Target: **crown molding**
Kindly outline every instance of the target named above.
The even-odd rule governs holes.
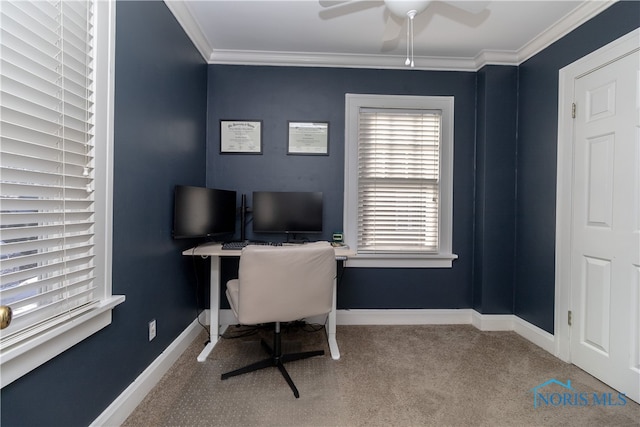
[[[518,59],[516,66],[522,63],[534,56],[578,27],[599,14],[620,0],[590,0],[585,2],[533,39],[519,50],[517,55]]]
[[[204,35],[204,33],[193,16],[187,4],[191,0],[163,0],[204,59],[208,64],[320,67],[386,69],[419,70],[462,71],[476,71],[487,65],[499,65],[518,66],[620,0],[591,0],[585,2],[529,42],[517,51],[498,51],[484,50],[474,58],[422,57],[415,57],[416,68],[408,68],[404,64],[405,57],[385,55],[354,55],[323,53],[234,50],[214,49]]]
[[[164,0],[164,2],[170,11],[174,16],[203,58],[207,62],[214,48],[209,43],[203,32],[187,5],[188,0]]]
[[[475,71],[476,67],[474,60],[466,58],[427,57],[414,57],[416,67],[408,68],[405,64],[405,57],[385,55],[356,55],[295,52],[245,51],[229,50],[213,50],[208,59],[209,64],[259,65],[309,67],[328,67],[382,69],[425,70],[470,71]]]
[[[486,65],[503,65],[512,66],[517,65],[518,59],[518,52],[510,51],[497,51],[483,50],[479,55],[474,58],[475,70],[476,71],[480,69]]]

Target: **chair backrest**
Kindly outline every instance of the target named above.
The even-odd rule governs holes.
[[[286,322],[331,312],[333,293],[333,285],[336,274],[336,265],[334,249],[328,242],[316,242],[297,246],[269,246],[251,245],[244,248],[240,260],[238,275],[238,300],[237,313],[239,322],[243,324],[252,324],[272,322]]]

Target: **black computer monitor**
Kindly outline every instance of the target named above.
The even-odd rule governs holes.
[[[252,196],[253,228],[254,233],[274,233],[297,234],[321,233],[323,229],[323,192],[287,192],[255,191]]]
[[[225,235],[234,236],[236,224],[236,191],[191,186],[177,185],[174,191],[174,209],[173,238],[177,239],[190,238],[217,237]]]

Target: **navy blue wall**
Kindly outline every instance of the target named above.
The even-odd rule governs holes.
[[[576,60],[639,27],[640,23],[640,1],[623,1],[617,3],[526,62],[519,67],[518,142],[517,181],[516,284],[514,310],[516,315],[550,333],[554,332],[555,256],[555,231],[558,94],[558,73],[560,69]]]
[[[328,207],[325,218],[327,239],[342,223],[344,92],[455,96],[454,250],[460,257],[452,269],[347,269],[338,296],[341,308],[476,308],[483,312],[507,312],[509,292],[515,291],[513,310],[520,317],[553,333],[554,246],[555,247],[555,159],[556,159],[558,69],[639,26],[640,2],[620,2],[519,67],[515,285],[509,285],[509,260],[503,273],[492,250],[509,244],[509,229],[511,226],[505,213],[513,202],[510,183],[501,183],[500,192],[490,187],[512,173],[506,165],[513,161],[511,115],[504,124],[499,118],[513,102],[513,91],[501,92],[500,87],[512,88],[514,76],[512,68],[488,67],[477,73],[312,68],[207,66],[162,2],[118,2],[116,44],[115,190],[114,190],[113,293],[127,295],[126,302],[115,308],[113,324],[2,390],[1,424],[4,426],[61,426],[89,425],[169,344],[195,317],[192,260],[176,255],[193,242],[171,240],[172,187],[176,184],[226,186],[248,194],[257,189],[314,189],[325,192]],[[264,119],[264,154],[261,156],[219,155],[218,119]],[[325,120],[330,122],[330,157],[286,156],[287,120]],[[152,317],[158,320],[158,338],[148,344],[146,324]],[[503,203],[504,208],[495,214],[485,201]],[[501,217],[509,222],[506,231],[497,229]],[[476,149],[476,106],[479,119]],[[494,99],[499,92],[506,99]]]
[[[191,260],[178,254],[191,242],[173,242],[170,234],[172,217],[173,185],[180,183],[199,185],[205,184],[206,80],[206,65],[163,2],[127,2],[117,2],[117,26],[115,82],[114,218],[113,231],[113,293],[126,295],[126,302],[115,308],[112,324],[34,371],[2,389],[1,426],[87,426],[195,319],[196,306]],[[147,342],[147,321],[157,319],[158,336],[153,342]]]
[[[207,185],[233,189],[250,197],[253,190],[282,190],[322,191],[325,197],[324,238],[329,239],[332,232],[342,230],[344,166],[345,93],[455,96],[454,163],[454,202],[453,251],[460,256],[451,269],[346,269],[338,293],[338,308],[467,308],[471,306],[474,191],[476,96],[476,72],[435,72],[411,70],[376,70],[288,67],[230,66],[210,65],[209,69]],[[232,155],[219,153],[219,119],[263,119],[263,155]],[[287,156],[288,120],[301,121],[328,121],[330,125],[329,156]],[[248,226],[247,238],[267,238],[271,236],[254,236]]]
[[[473,307],[476,311],[486,314],[513,314],[513,306],[515,259],[515,196],[517,117],[517,67],[495,66],[486,66],[478,72],[478,108],[476,158],[476,178]]]

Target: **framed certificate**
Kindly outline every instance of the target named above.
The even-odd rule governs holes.
[[[246,121],[236,120],[220,120],[220,153],[251,154],[262,154],[262,147],[261,143],[262,135],[262,120],[250,120]]]
[[[328,138],[329,122],[296,122],[290,121],[288,129],[288,149],[287,154],[294,155],[328,155]]]

